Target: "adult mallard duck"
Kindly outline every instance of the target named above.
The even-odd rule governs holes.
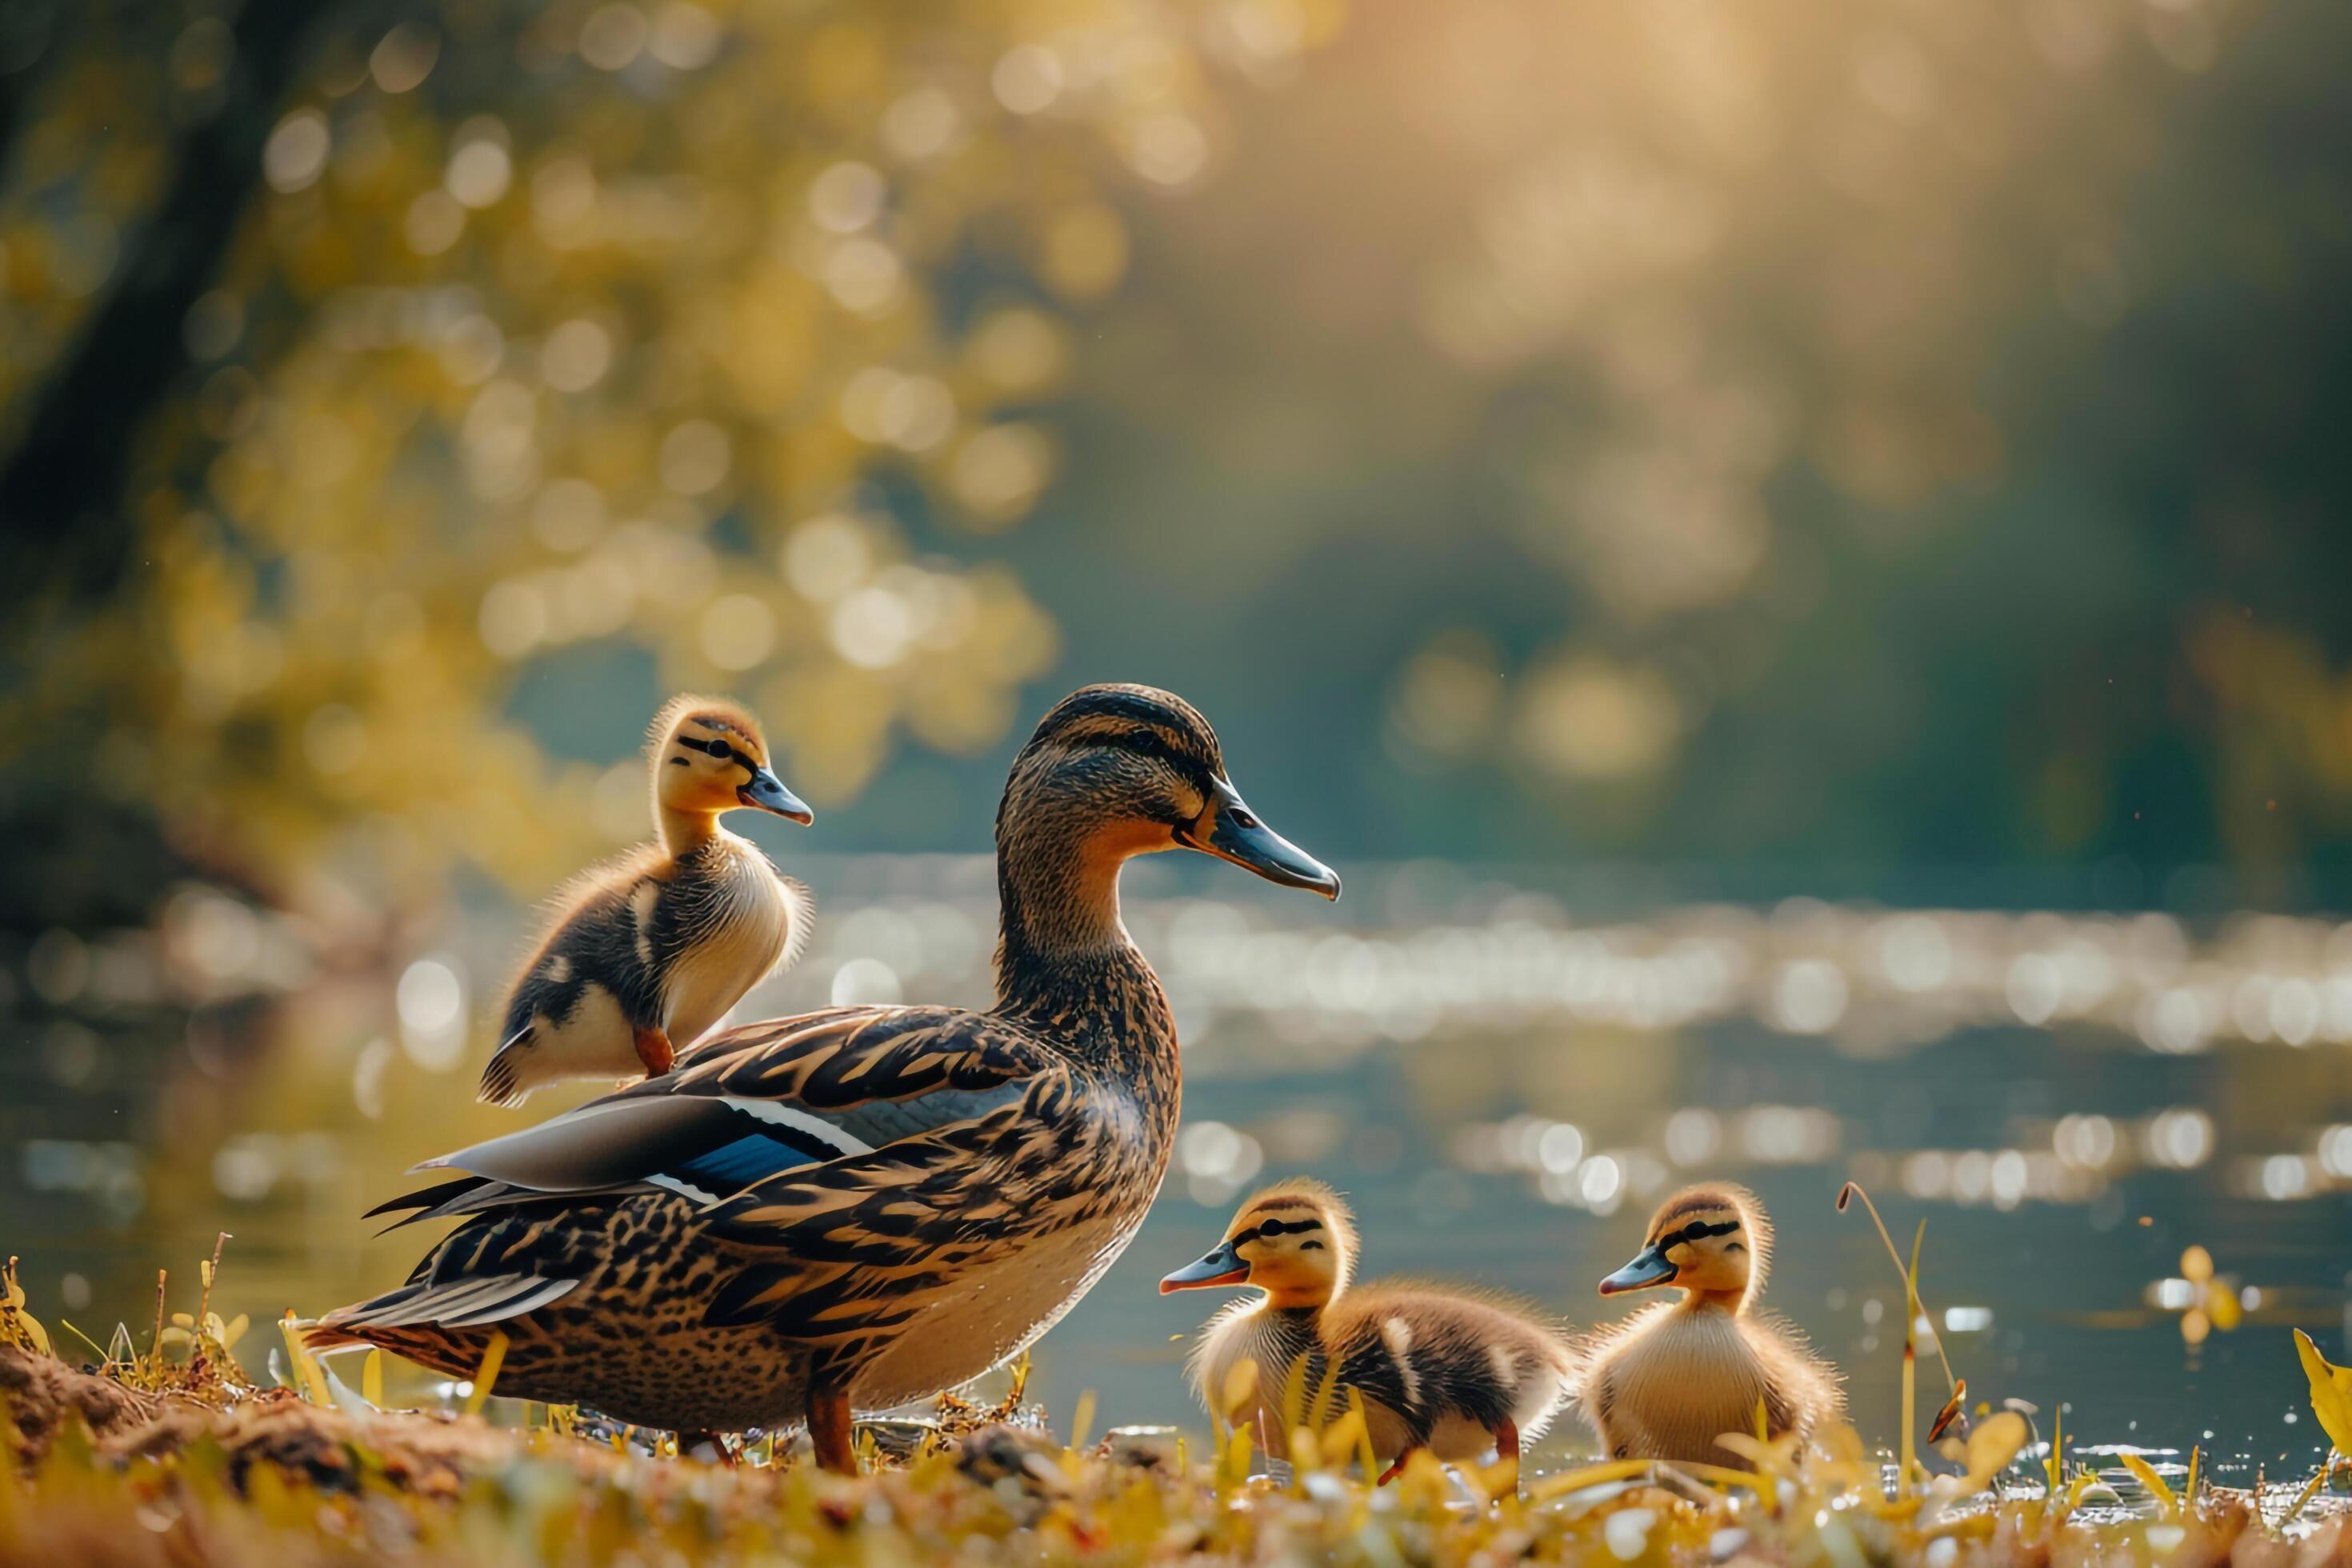
[[[721,814],[745,806],[808,824],[813,815],[773,773],[760,726],[749,712],[723,700],[680,695],[664,707],[648,732],[653,809],[658,837],[583,876],[557,896],[547,931],[521,968],[503,1010],[501,1042],[481,1075],[479,1100],[511,1106],[541,1086],[568,1079],[664,1074],[673,1066],[677,1042],[690,1044],[716,1025],[745,993],[794,956],[808,936],[812,903],[803,886],[782,876],[759,847],[719,826]]]
[[[1338,1413],[1349,1391],[1363,1398],[1372,1451],[1393,1461],[1378,1480],[1391,1479],[1417,1448],[1427,1447],[1441,1459],[1473,1458],[1492,1448],[1510,1461],[1543,1431],[1570,1394],[1575,1357],[1560,1332],[1528,1311],[1494,1297],[1417,1283],[1385,1283],[1350,1289],[1358,1247],[1352,1216],[1337,1194],[1322,1183],[1301,1179],[1271,1185],[1244,1202],[1217,1248],[1162,1279],[1161,1291],[1249,1285],[1265,1294],[1235,1302],[1209,1324],[1191,1358],[1196,1393],[1213,1410],[1235,1366],[1246,1359],[1258,1367],[1254,1407],[1247,1413],[1265,1452],[1282,1454],[1288,1431],[1314,1413],[1282,1408],[1297,1362],[1307,1359],[1300,1384],[1307,1400],[1320,1398],[1328,1376]]]
[[[473,1372],[495,1332],[507,1337],[499,1392],[590,1406],[622,1421],[702,1436],[806,1423],[821,1464],[852,1470],[851,1409],[897,1405],[961,1384],[1019,1352],[1067,1311],[1122,1251],[1151,1203],[1167,1163],[1180,1109],[1178,1045],[1161,986],[1119,920],[1118,875],[1129,857],[1180,847],[1223,858],[1276,882],[1338,897],[1338,876],[1263,825],[1229,783],[1216,737],[1202,715],[1171,694],[1133,685],[1078,690],[1046,715],[1014,762],[996,824],[1001,907],[996,1005],[983,1013],[934,1005],[842,1007],[730,1031],[688,1051],[677,1068],[527,1130],[427,1163],[467,1173],[392,1205],[420,1216],[469,1215],[395,1290],[331,1313],[312,1330],[313,1344],[373,1343],[457,1376]]]
[[[1639,1255],[1600,1284],[1603,1296],[1672,1285],[1683,1295],[1598,1331],[1586,1348],[1591,1363],[1584,1393],[1585,1410],[1610,1457],[1723,1464],[1729,1456],[1716,1441],[1724,1433],[1753,1433],[1760,1402],[1769,1436],[1806,1435],[1843,1411],[1839,1375],[1784,1320],[1755,1310],[1768,1274],[1771,1238],[1770,1224],[1755,1194],[1730,1184],[1708,1184],[1677,1192],[1656,1211]]]

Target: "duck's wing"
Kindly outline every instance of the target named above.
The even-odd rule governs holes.
[[[787,1173],[861,1155],[980,1118],[1024,1098],[1035,1076],[1059,1068],[1060,1058],[984,1014],[943,1007],[849,1007],[745,1026],[713,1037],[681,1058],[675,1071],[607,1095],[538,1125],[441,1156],[416,1167],[463,1174],[381,1206],[374,1214],[410,1210],[409,1220],[557,1205],[666,1189],[708,1207]]]

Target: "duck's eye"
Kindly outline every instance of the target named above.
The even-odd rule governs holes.
[[[1236,807],[1230,810],[1229,816],[1235,826],[1245,830],[1258,828],[1259,822],[1251,812],[1244,808]]]
[[[1312,1240],[1307,1240],[1300,1244],[1299,1250],[1324,1250],[1324,1244]]]

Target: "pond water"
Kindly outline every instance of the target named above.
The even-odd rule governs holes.
[[[2312,920],[1887,910],[1809,903],[1580,908],[1510,878],[1420,865],[1354,873],[1339,907],[1156,862],[1129,872],[1128,921],[1167,982],[1186,1044],[1185,1133],[1160,1204],[1127,1255],[1038,1351],[1033,1392],[1059,1420],[1092,1388],[1105,1421],[1202,1424],[1181,1376],[1182,1343],[1217,1302],[1155,1293],[1157,1277],[1212,1244],[1240,1192],[1276,1174],[1316,1173],[1350,1194],[1365,1236],[1364,1278],[1402,1272],[1497,1286],[1585,1325],[1615,1315],[1593,1287],[1636,1249],[1649,1207],[1684,1181],[1725,1176],[1759,1194],[1779,1231],[1768,1298],[1844,1369],[1864,1436],[1891,1442],[1896,1422],[1902,1284],[1866,1215],[1833,1209],[1842,1181],[1864,1181],[1903,1244],[1927,1221],[1921,1289],[1945,1351],[1977,1398],[2063,1407],[2070,1441],[2207,1453],[2223,1480],[2306,1469],[2320,1449],[2289,1331],[2300,1325],[2342,1360],[2351,1333],[2352,927]],[[430,1238],[361,1221],[415,1160],[516,1124],[470,1100],[484,1046],[476,1019],[515,944],[511,910],[471,909],[387,954],[340,946],[310,925],[184,889],[159,931],[83,943],[46,937],[12,969],[10,1048],[0,1056],[2,1247],[20,1254],[34,1310],[96,1334],[152,1321],[154,1269],[173,1266],[184,1308],[216,1230],[234,1233],[215,1304],[264,1321],[292,1306],[307,1315],[396,1281]],[[985,1001],[994,902],[984,860],[904,858],[795,865],[820,890],[820,938],[802,965],[749,999],[739,1020],[845,1000]],[[1922,1407],[1941,1403],[1941,1372],[1923,1352]]]

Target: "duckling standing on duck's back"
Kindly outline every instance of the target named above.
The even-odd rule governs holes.
[[[805,888],[781,874],[756,845],[719,826],[720,815],[742,806],[765,811],[806,825],[813,815],[776,777],[758,722],[739,706],[719,700],[680,695],[664,707],[650,730],[653,807],[659,837],[587,874],[558,895],[550,929],[520,973],[505,1007],[501,1043],[482,1073],[478,1099],[511,1106],[540,1087],[566,1079],[663,1075],[678,1049],[713,1027],[745,993],[794,956],[807,939],[812,905]]]
[[[1769,1271],[1770,1225],[1754,1195],[1738,1185],[1716,1184],[1688,1188],[1666,1200],[1651,1221],[1644,1246],[1633,1260],[1601,1282],[1603,1296],[1671,1284],[1683,1293],[1680,1301],[1658,1303],[1619,1324],[1597,1331],[1585,1347],[1590,1362],[1583,1396],[1585,1410],[1610,1457],[1723,1464],[1729,1456],[1716,1441],[1724,1433],[1753,1433],[1760,1401],[1769,1436],[1809,1435],[1844,1408],[1839,1375],[1784,1320],[1754,1310]]]
[[[1517,1460],[1523,1445],[1538,1437],[1570,1393],[1575,1357],[1563,1337],[1548,1324],[1502,1300],[1417,1283],[1388,1283],[1349,1289],[1358,1242],[1349,1212],[1331,1187],[1297,1179],[1264,1189],[1243,1204],[1218,1248],[1162,1279],[1161,1291],[1246,1285],[1265,1292],[1260,1300],[1239,1300],[1209,1323],[1191,1359],[1196,1391],[1213,1411],[1234,1367],[1248,1359],[1259,1369],[1254,1407],[1240,1418],[1255,1421],[1262,1448],[1279,1456],[1295,1424],[1327,1422],[1345,1409],[1349,1390],[1362,1396],[1374,1454],[1392,1461],[1380,1481],[1398,1474],[1413,1450],[1425,1447],[1441,1459],[1473,1458],[1493,1447],[1502,1459]],[[1307,1358],[1303,1385],[1311,1405],[1329,1375],[1334,1405],[1321,1411],[1290,1412],[1281,1408],[1294,1363]]]

